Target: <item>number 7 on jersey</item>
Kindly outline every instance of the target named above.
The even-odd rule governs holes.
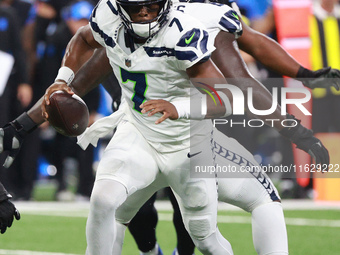
[[[139,106],[144,102],[145,98],[145,94],[148,88],[147,79],[146,73],[142,72],[130,72],[121,68],[121,74],[122,82],[124,83],[128,83],[126,82],[130,81],[134,83],[134,87],[133,89],[134,93],[131,99],[134,103],[134,105],[133,109],[141,113],[141,109]]]

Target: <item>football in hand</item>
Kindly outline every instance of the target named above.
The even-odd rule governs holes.
[[[77,136],[83,133],[87,127],[89,122],[89,112],[87,107],[84,101],[80,97],[75,94],[71,95],[63,91],[57,91],[52,93],[50,97],[50,104],[46,106],[46,110],[48,114],[48,120],[51,125],[61,134],[67,136]]]

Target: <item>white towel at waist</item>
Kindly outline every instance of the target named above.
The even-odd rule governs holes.
[[[88,147],[89,143],[96,147],[99,139],[105,136],[115,129],[115,128],[125,115],[124,108],[125,107],[120,107],[118,111],[115,112],[109,116],[102,118],[93,123],[92,125],[85,130],[83,134],[77,137],[77,144],[84,150]]]

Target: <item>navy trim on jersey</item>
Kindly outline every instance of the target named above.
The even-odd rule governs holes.
[[[203,54],[204,54],[208,51],[207,47],[208,37],[208,33],[205,31],[203,31],[203,36],[201,40],[200,41],[201,34],[201,30],[199,29],[194,28],[183,35],[180,40],[177,44],[176,46],[177,46],[183,49],[184,50],[177,50],[176,49],[175,54],[178,60],[188,60],[192,62],[196,60],[198,57],[196,53],[192,50],[189,48],[195,48],[198,50]]]
[[[272,201],[276,201],[280,200],[280,199],[276,193],[270,182],[267,178],[262,172],[256,171],[257,169],[250,161],[243,157],[229,150],[228,150],[219,144],[215,141],[214,142],[214,149],[215,153],[224,158],[240,166],[243,166],[250,170],[248,172],[256,178],[266,190],[270,196],[272,200]]]
[[[113,39],[113,38],[104,33],[99,27],[97,23],[93,21],[93,17],[94,18],[96,14],[97,6],[96,6],[93,11],[92,15],[90,19],[90,24],[92,29],[96,32],[103,38],[106,45],[110,47],[114,48],[116,44]]]
[[[232,33],[234,33],[241,29],[241,25],[240,21],[233,15],[237,15],[238,16],[236,12],[234,11],[229,11],[225,13],[224,16],[221,17],[219,24],[220,25],[228,31]],[[229,19],[233,21],[237,24],[237,26],[229,21]]]
[[[201,34],[201,32],[199,29],[195,29],[195,28],[187,32],[182,36],[180,40],[177,44],[177,46],[184,47],[192,47],[197,48],[199,39]]]
[[[178,60],[187,60],[192,62],[196,60],[198,57],[195,52],[191,51],[175,51],[175,55]]]
[[[147,53],[149,57],[161,57],[166,56],[168,57],[175,56],[175,52],[174,49],[169,48],[165,47],[144,47],[145,52]]]
[[[111,10],[115,15],[118,15],[118,11],[117,11],[109,0],[107,2],[107,4]]]
[[[199,61],[199,63],[203,63],[209,60],[211,56],[212,55],[207,55],[209,56],[206,56]]]
[[[208,36],[209,36],[207,31],[203,30],[203,38],[200,43],[200,47],[202,52],[205,53],[208,51],[207,46]]]

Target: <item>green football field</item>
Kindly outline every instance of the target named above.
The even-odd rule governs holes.
[[[37,203],[34,203],[26,208],[19,204],[18,207],[22,212],[22,219],[14,224],[5,234],[0,236],[0,255],[57,255],[84,254],[86,246],[85,237],[85,226],[88,210],[87,206],[81,206],[75,209],[73,207],[69,208],[65,204],[51,203],[51,206]],[[290,254],[297,255],[317,255],[321,254],[334,255],[340,254],[340,209],[325,210],[319,209],[317,210],[286,210],[285,214],[289,239]],[[231,243],[234,250],[234,254],[256,254],[252,244],[251,226],[250,221],[250,215],[241,211],[219,211],[218,225],[222,233]],[[158,241],[165,255],[170,255],[176,245],[174,228],[171,221],[172,212],[163,210],[159,212],[159,223],[157,227],[157,235]],[[123,252],[124,255],[139,255],[138,250],[131,236],[127,230]],[[202,254],[196,251],[196,254]]]

